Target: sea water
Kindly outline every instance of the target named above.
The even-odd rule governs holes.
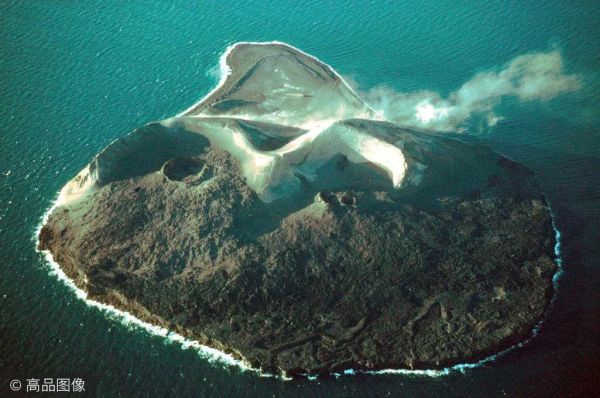
[[[460,6],[450,1],[424,2],[234,2],[168,1],[122,2],[103,0],[91,2],[19,1],[0,3],[0,397],[8,393],[11,379],[79,377],[86,381],[86,389],[100,396],[410,396],[519,395],[567,392],[591,384],[598,366],[599,261],[600,189],[599,35],[597,24],[600,14],[592,2],[539,1],[517,2],[494,1]],[[268,379],[209,355],[164,333],[150,333],[147,328],[85,303],[56,274],[43,255],[35,251],[35,231],[62,186],[112,140],[145,123],[170,117],[188,108],[218,84],[220,54],[234,41],[285,41],[330,64],[367,97],[383,90],[393,100],[426,91],[447,99],[480,73],[501,73],[513,59],[526,54],[560,52],[564,75],[576,75],[580,86],[554,96],[531,101],[512,95],[493,97],[492,112],[500,119],[495,125],[472,123],[455,135],[462,139],[486,143],[501,153],[531,167],[539,177],[554,212],[557,227],[561,232],[563,270],[552,311],[531,342],[479,367],[436,377],[426,374],[342,375],[338,378],[317,381]],[[390,105],[407,106],[401,100]]]

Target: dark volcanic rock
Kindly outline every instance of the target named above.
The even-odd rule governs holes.
[[[243,358],[254,366],[269,370],[281,369],[290,374],[323,373],[350,368],[434,368],[477,359],[500,350],[527,336],[543,315],[552,292],[554,234],[547,206],[529,170],[482,147],[469,145],[431,133],[414,132],[386,122],[365,119],[369,111],[329,68],[287,46],[240,46],[229,54],[233,81],[187,113],[163,123],[149,125],[110,145],[62,191],[61,199],[40,232],[39,248],[49,250],[67,274],[95,300],[110,303],[142,318]],[[312,132],[299,112],[289,126],[237,119],[237,114],[261,116],[265,107],[271,115],[283,106],[275,101],[276,83],[268,80],[269,93],[257,97],[252,74],[276,67],[307,79],[323,79],[345,104],[346,120],[330,123],[310,145],[296,157],[288,145]],[[400,185],[395,184],[393,168],[367,155],[374,142],[384,142],[380,155],[391,160],[397,154],[388,148],[400,148],[406,165]],[[289,97],[312,112],[319,85],[307,80],[301,82],[311,95]],[[262,154],[270,155],[277,151],[269,168],[259,169]],[[268,141],[268,149],[239,153],[239,147],[257,148]],[[352,144],[373,136],[369,144]]]

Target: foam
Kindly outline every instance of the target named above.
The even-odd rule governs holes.
[[[227,58],[231,52],[235,47],[235,45],[230,45],[232,46],[227,47],[226,51],[221,55],[219,59],[220,79],[217,85],[207,94],[199,101],[195,103],[191,106],[182,112],[176,115],[177,117],[182,116],[194,109],[198,105],[203,102],[217,91],[222,88],[226,81],[228,76],[233,72],[227,63]]]

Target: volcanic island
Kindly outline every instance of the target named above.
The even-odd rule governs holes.
[[[527,338],[544,315],[553,293],[552,279],[557,269],[554,252],[555,238],[550,211],[531,170],[480,145],[463,143],[442,133],[405,128],[386,120],[363,101],[331,67],[287,44],[275,43],[236,43],[221,56],[222,82],[198,103],[175,117],[146,125],[111,143],[62,189],[39,234],[38,248],[48,252],[69,278],[93,300],[112,305],[141,319],[230,354],[256,369],[290,375],[325,375],[346,370],[411,369],[436,369],[482,359]]]

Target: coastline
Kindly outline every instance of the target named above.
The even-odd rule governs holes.
[[[95,307],[112,319],[119,322],[124,326],[141,328],[150,334],[164,338],[173,343],[179,344],[181,348],[185,350],[191,348],[195,349],[201,357],[212,363],[219,363],[228,367],[238,367],[242,372],[247,371],[255,373],[258,377],[275,378],[286,381],[295,379],[283,372],[276,374],[252,367],[242,356],[238,358],[231,354],[210,346],[206,345],[165,328],[145,321],[128,312],[117,308],[113,305],[90,299],[87,292],[76,285],[75,281],[68,277],[61,267],[54,259],[52,253],[48,250],[38,250],[39,234],[53,210],[59,205],[59,192],[48,209],[43,215],[34,231],[35,252],[43,255],[46,262],[50,268],[49,275],[55,276],[75,293],[76,297],[84,302],[90,307]],[[457,373],[463,373],[469,369],[479,368],[493,362],[503,356],[530,343],[538,334],[554,304],[559,286],[558,282],[564,271],[562,267],[560,232],[557,228],[554,214],[548,204],[555,237],[554,251],[555,257],[554,261],[557,267],[552,279],[552,295],[541,319],[537,321],[531,329],[527,338],[512,344],[508,347],[494,354],[486,356],[477,361],[461,363],[439,369],[416,369],[390,368],[374,370],[356,369],[351,368],[340,372],[332,372],[327,375],[336,378],[343,376],[352,376],[360,374],[377,375],[393,374],[414,376],[441,377]],[[317,380],[319,375],[300,373],[296,376],[302,376],[311,381]]]
[[[46,224],[49,216],[56,207],[65,203],[61,198],[62,189],[44,214],[39,224],[35,230],[35,239],[36,251],[44,255],[45,260],[50,267],[50,274],[56,275],[59,279],[75,292],[77,297],[85,302],[89,306],[98,308],[111,318],[120,322],[126,326],[135,326],[143,329],[151,334],[165,338],[171,342],[180,344],[182,349],[195,348],[203,358],[228,366],[235,366],[244,371],[250,371],[257,374],[261,377],[272,377],[288,380],[293,379],[281,371],[277,374],[266,372],[251,366],[239,352],[232,354],[172,331],[163,326],[159,326],[141,319],[129,312],[118,308],[113,305],[91,299],[86,291],[78,286],[74,280],[70,278],[55,260],[49,250],[38,250],[40,229]],[[502,346],[509,345],[508,347],[492,355],[487,355],[483,353],[477,361],[461,363],[438,369],[415,369],[389,368],[376,370],[360,369],[347,369],[341,372],[329,372],[329,376],[338,377],[346,375],[367,374],[397,374],[432,377],[439,377],[483,366],[514,350],[526,345],[537,335],[554,303],[558,288],[558,281],[563,272],[560,254],[560,232],[556,227],[554,215],[548,204],[552,223],[552,227],[555,233],[554,260],[557,267],[552,279],[552,293],[542,317],[529,327],[527,337],[523,340],[516,338],[507,339]],[[350,91],[354,95],[358,97],[356,93],[347,83],[332,67],[313,56],[286,43],[278,41],[270,42],[237,42],[230,45],[220,57],[219,61],[220,69],[220,81],[208,94],[181,113],[160,122],[164,123],[181,116],[196,108],[221,88],[232,72],[231,68],[227,61],[227,57],[236,46],[247,44],[262,45],[275,45],[287,47],[325,65]],[[298,376],[303,376],[310,380],[315,380],[319,376],[299,373]],[[368,108],[380,118],[381,114],[365,103]]]

